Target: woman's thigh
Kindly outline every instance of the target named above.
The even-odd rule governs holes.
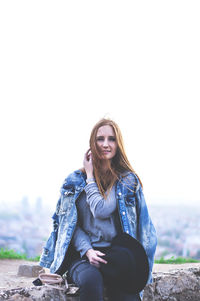
[[[74,265],[70,268],[69,273],[71,279],[74,283],[78,285],[82,284],[87,278],[92,280],[97,278],[102,284],[103,282],[103,280],[102,275],[98,268],[97,268],[92,265],[86,260],[77,260]]]
[[[104,289],[103,278],[101,273],[98,268],[97,268],[93,266],[86,260],[79,260],[70,268],[69,273],[71,280],[78,286],[84,290],[83,292],[84,296],[90,288],[92,288],[96,291],[91,293],[93,294],[93,293],[100,298],[95,300],[101,300],[102,297],[103,299],[103,293]],[[107,287],[106,290],[107,294],[109,298],[109,301],[139,301],[141,300],[139,296],[139,294],[126,294],[116,288]]]

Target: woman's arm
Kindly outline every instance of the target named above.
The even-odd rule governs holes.
[[[116,207],[115,191],[116,190],[112,189],[106,200],[103,198],[99,191],[97,184],[93,182],[94,183],[89,183],[89,184],[85,186],[84,190],[85,190],[87,196],[86,200],[89,206],[93,216],[96,218],[104,219],[110,217],[111,214],[115,211]]]
[[[109,195],[107,200],[104,199],[100,193],[98,187],[96,183],[93,181],[84,187],[87,197],[87,202],[90,207],[91,212],[94,218],[98,218],[103,219],[110,217],[111,214],[115,211],[116,207],[115,192],[113,195],[112,193]],[[93,178],[93,170],[92,155],[90,150],[88,150],[85,154],[84,158],[84,162],[83,162],[87,176],[87,179]]]
[[[87,251],[88,250],[92,248],[92,247],[89,236],[85,233],[79,225],[77,225],[75,230],[74,233],[72,240],[72,244],[73,244],[76,250],[76,251],[80,252],[80,256],[83,257]]]
[[[106,255],[105,254],[97,250],[94,250],[90,242],[89,236],[82,230],[80,226],[77,226],[74,233],[72,240],[72,242],[76,250],[76,251],[80,252],[80,256],[82,257],[85,255],[86,255],[90,263],[98,268],[100,267],[100,262],[104,263],[106,264],[107,262],[103,259],[100,257],[102,256]]]

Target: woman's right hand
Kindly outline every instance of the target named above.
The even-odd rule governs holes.
[[[86,153],[85,152],[83,164],[87,175],[87,178],[93,178],[93,170],[92,155],[90,148]]]
[[[106,263],[108,262],[100,257],[98,256],[104,256],[105,254],[97,250],[91,249],[90,249],[86,252],[85,256],[86,255],[91,265],[93,265],[98,268],[100,267],[100,263],[108,264]]]

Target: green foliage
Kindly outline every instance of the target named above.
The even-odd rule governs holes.
[[[29,258],[26,254],[22,254],[18,253],[11,249],[8,249],[0,248],[0,259],[19,259],[23,260],[34,261],[38,262],[40,258],[40,256],[37,256],[33,258]],[[189,263],[193,263],[200,262],[199,260],[197,260],[190,258],[177,257],[177,258],[172,257],[168,259],[164,259],[164,257],[160,257],[162,258],[155,260],[155,263],[162,264],[178,264]]]
[[[32,261],[38,262],[40,259],[40,255],[37,256],[33,258],[27,258],[27,260]]]
[[[37,256],[33,258],[28,258],[26,254],[22,254],[18,253],[11,249],[7,249],[1,248],[0,251],[0,259],[21,259],[31,261],[39,261],[40,257],[41,256]]]
[[[155,263],[162,264],[177,264],[190,263],[194,263],[199,262],[198,260],[190,258],[177,257],[177,258],[172,257],[168,259],[164,259],[163,257],[159,258],[161,259],[155,260]]]

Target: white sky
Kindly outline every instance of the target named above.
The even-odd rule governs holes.
[[[94,124],[101,118],[105,116],[112,118],[118,123],[122,131],[128,156],[132,165],[143,181],[144,191],[148,204],[185,203],[199,205],[200,197],[199,186],[200,156],[199,128],[200,72],[200,1],[194,1],[60,1],[24,1],[0,1],[0,129],[1,133],[0,162],[0,200],[11,204],[27,196],[32,203],[39,197],[54,207],[59,196],[59,189],[65,177],[74,170],[82,166],[83,156],[88,147],[90,132]]]

